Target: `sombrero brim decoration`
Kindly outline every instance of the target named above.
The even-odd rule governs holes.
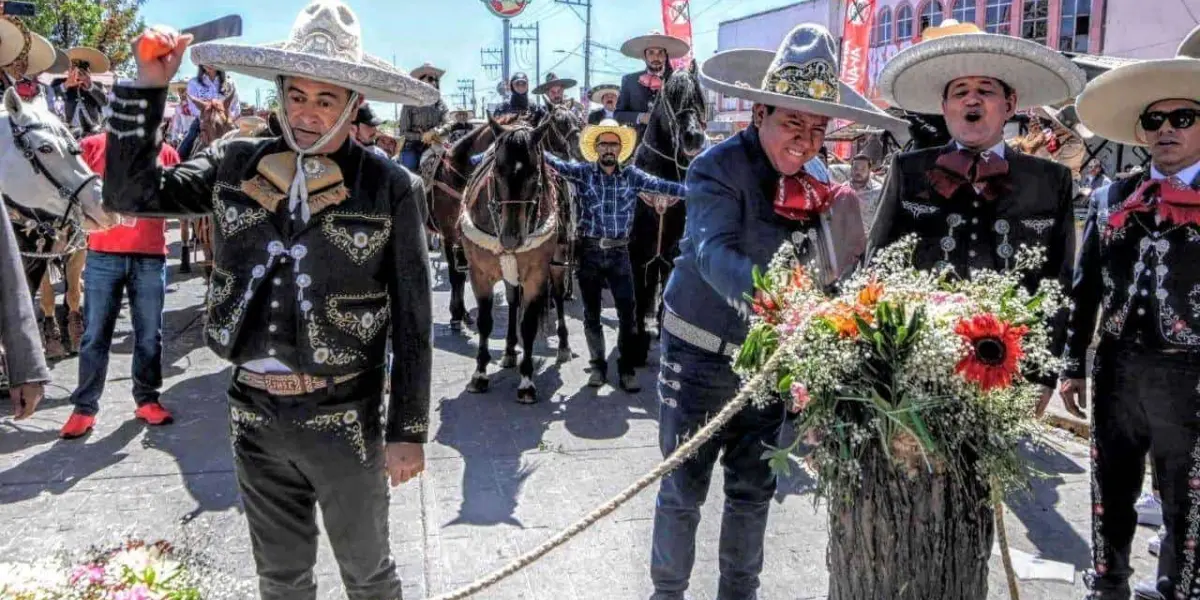
[[[380,59],[364,54],[360,62],[287,49],[289,42],[278,42],[261,46],[231,43],[209,42],[191,47],[191,62],[206,65],[217,69],[271,81],[280,76],[295,76],[331,84],[358,92],[368,100],[419,106],[433,105],[438,99],[438,90],[406,74]]]
[[[1119,67],[1101,75],[1090,82],[1076,101],[1076,110],[1082,123],[1097,135],[1115,142],[1136,146],[1147,146],[1146,142],[1139,136],[1138,116],[1151,104],[1167,99],[1186,99],[1200,102],[1200,60],[1192,58],[1174,58],[1170,59],[1151,60]]]
[[[1066,57],[1036,42],[1005,35],[981,33],[960,33],[925,40],[901,51],[888,61],[878,78],[878,88],[886,102],[913,112],[937,114],[942,113],[942,95],[947,85],[960,78],[986,76],[1002,81],[1017,91],[1018,110],[1054,104],[1078,94],[1086,82],[1086,75]]]
[[[681,58],[689,52],[690,46],[687,42],[677,37],[657,33],[653,33],[632,38],[624,43],[620,50],[622,54],[628,57],[644,61],[645,51],[649,48],[665,48],[669,58]]]
[[[67,54],[70,61],[82,61],[88,63],[90,73],[95,74],[106,73],[111,70],[111,62],[103,53],[96,49],[87,47],[77,47],[67,50]]]
[[[424,75],[430,75],[440,80],[445,73],[445,70],[437,68],[430,64],[426,64],[411,71],[410,76],[417,79]]]
[[[573,79],[565,78],[563,79],[555,79],[544,83],[535,88],[532,92],[535,95],[544,95],[549,91],[551,87],[557,86],[561,86],[565,89],[569,89],[574,87],[577,85],[577,81]]]
[[[30,47],[26,56],[27,65],[25,75],[33,76],[48,70],[54,65],[56,57],[56,51],[47,39],[36,33],[29,31]],[[19,58],[25,47],[24,36],[20,27],[14,22],[4,18],[0,18],[0,67],[7,67]]]
[[[862,123],[897,132],[907,131],[908,125],[906,121],[889,116],[852,88],[837,80],[837,73],[820,73],[810,81],[780,79],[767,91],[761,86],[776,57],[775,52],[758,49],[738,49],[719,53],[700,65],[699,74],[703,86],[725,95],[780,108],[794,110]]]
[[[583,158],[589,163],[597,161],[599,157],[595,149],[596,139],[601,135],[608,133],[616,134],[621,139],[621,149],[618,159],[619,163],[625,164],[633,154],[637,140],[636,129],[617,124],[611,120],[606,120],[598,125],[589,125],[582,131],[579,144]]]
[[[590,97],[591,102],[602,103],[602,97],[607,94],[612,93],[619,93],[620,89],[619,86],[610,84],[603,84],[593,88]]]
[[[1200,26],[1197,26],[1187,35],[1178,48],[1176,53],[1178,57],[1200,58]]]

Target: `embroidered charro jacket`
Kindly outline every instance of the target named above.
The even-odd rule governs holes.
[[[1085,378],[1086,354],[1096,328],[1098,315],[1101,340],[1134,342],[1155,350],[1170,352],[1200,352],[1200,269],[1200,227],[1192,224],[1158,223],[1154,211],[1129,214],[1120,227],[1113,227],[1109,218],[1134,191],[1151,176],[1146,175],[1119,181],[1097,191],[1090,204],[1071,294],[1074,305],[1068,323],[1065,377]],[[1200,189],[1199,175],[1191,183],[1193,189]]]
[[[1022,246],[1044,248],[1047,259],[1040,272],[1027,277],[1024,283],[1032,292],[1042,279],[1056,279],[1069,290],[1075,249],[1075,233],[1072,206],[1073,183],[1070,170],[1052,161],[1018,153],[1009,148],[1002,149],[1009,168],[1004,185],[1008,189],[990,201],[969,186],[962,186],[946,198],[935,189],[930,176],[940,155],[958,149],[952,142],[947,146],[902,153],[893,158],[869,237],[868,255],[910,234],[918,237],[913,264],[921,270],[951,266],[959,277],[969,277],[970,271],[984,269],[1003,271],[1012,269],[1017,250]],[[1051,350],[1057,355],[1063,347],[1066,315],[1064,311],[1054,319]],[[1030,377],[1048,385],[1054,382],[1056,375],[1041,374]]]
[[[117,212],[163,217],[211,215],[214,226],[214,257],[204,334],[210,350],[236,364],[273,357],[294,372],[329,378],[383,367],[390,333],[395,366],[391,369],[391,392],[385,437],[390,442],[426,442],[432,358],[430,277],[424,229],[426,207],[423,188],[415,176],[349,141],[327,157],[304,159],[311,217],[307,223],[289,216],[286,188],[294,172],[294,156],[279,138],[224,140],[213,145],[195,158],[170,169],[157,167],[158,142],[154,135],[162,119],[167,90],[116,87],[110,121],[104,203]]]

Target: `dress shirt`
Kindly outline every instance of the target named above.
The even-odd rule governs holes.
[[[633,166],[618,167],[609,175],[597,164],[566,161],[547,153],[545,158],[558,173],[575,184],[577,196],[575,200],[578,218],[578,233],[584,237],[614,239],[627,238],[630,232],[639,192],[646,192],[683,197],[687,191],[683,184],[669,181],[650,175]]]

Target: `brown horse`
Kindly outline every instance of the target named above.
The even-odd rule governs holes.
[[[192,147],[191,155],[180,159],[187,160],[194,157],[217,141],[237,128],[231,113],[231,105],[234,97],[230,95],[224,99],[215,99],[207,101],[192,99],[201,110],[199,118],[200,132],[196,141]],[[212,222],[208,216],[185,222],[181,228],[181,240],[184,254],[193,251],[192,237],[194,237],[205,258],[201,264],[206,265],[212,260]]]
[[[486,370],[490,360],[488,342],[492,329],[492,291],[496,283],[504,280],[510,308],[510,320],[506,341],[504,365],[516,362],[517,328],[519,324],[524,355],[519,366],[518,402],[531,403],[538,401],[533,380],[533,346],[548,299],[548,291],[561,287],[561,279],[556,283],[551,263],[559,249],[562,205],[561,188],[555,185],[542,154],[541,144],[549,129],[549,122],[537,127],[519,126],[508,129],[493,120],[488,123],[496,139],[494,146],[471,177],[466,190],[464,210],[458,226],[461,243],[469,265],[472,285],[479,308],[477,370],[466,389],[477,394],[488,390],[489,378]],[[559,323],[559,360],[569,359],[571,355],[567,341],[565,323]]]

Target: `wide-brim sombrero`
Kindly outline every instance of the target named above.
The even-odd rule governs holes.
[[[794,110],[871,125],[894,132],[907,131],[908,123],[885,113],[852,88],[838,81],[837,102],[810,99],[761,89],[762,82],[776,57],[776,52],[758,49],[738,49],[720,53],[706,60],[699,68],[700,80],[704,86],[724,95],[780,108]]]
[[[1136,146],[1146,146],[1146,142],[1140,137],[1139,116],[1149,106],[1162,100],[1182,99],[1200,102],[1200,60],[1192,58],[1175,58],[1146,61],[1122,66],[1107,72],[1092,80],[1076,100],[1076,110],[1082,123],[1097,135],[1115,142]]]
[[[1004,82],[1017,92],[1017,110],[1054,104],[1077,95],[1086,83],[1086,74],[1067,58],[1042,44],[1006,35],[982,33],[959,33],[926,40],[902,50],[886,63],[878,78],[877,86],[883,98],[889,103],[912,112],[941,114],[944,91],[951,82],[964,77],[990,77]]]
[[[677,37],[656,33],[634,37],[624,43],[620,49],[621,53],[628,57],[640,60],[644,60],[646,50],[653,47],[664,48],[669,58],[681,58],[689,52],[690,46],[686,41]]]
[[[542,95],[547,94],[551,87],[557,86],[561,86],[564,90],[572,88],[577,85],[577,81],[569,78],[556,78],[545,82],[532,90],[533,95]]]
[[[56,75],[66,74],[70,68],[70,60],[65,51],[57,48],[55,48],[55,58],[53,64],[44,72]]]
[[[66,51],[69,60],[73,62],[80,61],[88,63],[90,73],[95,74],[108,73],[111,69],[111,61],[103,53],[96,49],[88,47],[75,47]]]
[[[602,97],[609,93],[615,93],[619,94],[620,90],[619,86],[612,84],[601,84],[592,88],[590,95],[590,101],[597,103],[602,103]]]
[[[428,75],[440,80],[445,73],[445,70],[436,67],[430,63],[425,63],[425,64],[411,71],[410,76],[417,79],[423,76]]]
[[[295,76],[331,84],[358,92],[368,100],[418,106],[433,105],[439,98],[438,90],[404,73],[382,60],[363,53],[359,62],[285,49],[289,42],[278,42],[261,46],[231,43],[209,42],[191,47],[191,62],[272,82],[279,76]]]
[[[29,32],[30,45],[26,57],[27,65],[24,75],[34,76],[51,68],[54,64],[56,57],[56,51],[49,41],[45,37],[33,32]],[[10,20],[0,18],[0,67],[8,67],[18,59],[25,48],[24,36],[19,26]]]
[[[583,158],[588,162],[596,162],[599,157],[595,149],[595,141],[601,135],[607,133],[617,134],[621,141],[621,150],[617,160],[623,165],[634,153],[637,140],[636,129],[621,125],[612,119],[605,119],[597,125],[589,125],[584,128],[580,136],[580,148]]]
[[[1200,26],[1197,26],[1186,36],[1179,46],[1176,53],[1178,57],[1200,58]]]

